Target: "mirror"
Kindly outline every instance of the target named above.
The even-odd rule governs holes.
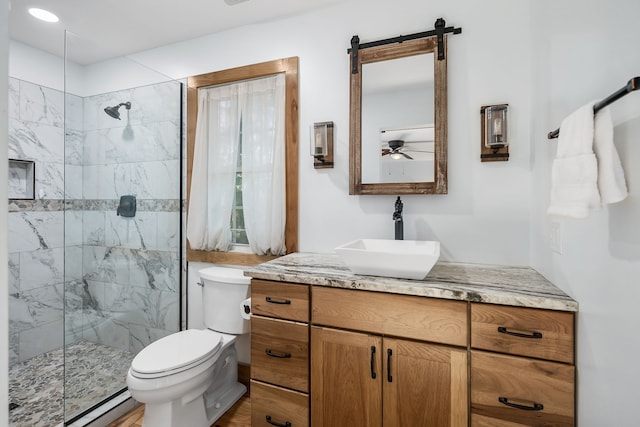
[[[357,74],[351,73],[350,122],[350,194],[447,194],[447,135],[446,58],[438,61],[436,36],[398,43],[379,45],[358,50]],[[446,43],[442,46],[446,52]]]

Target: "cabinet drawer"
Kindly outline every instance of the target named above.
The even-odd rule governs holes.
[[[309,322],[309,285],[299,285],[253,279],[251,285],[252,310],[253,314],[304,322]]]
[[[508,421],[474,414],[472,414],[471,419],[471,427],[526,427],[529,425],[515,422]]]
[[[252,378],[305,392],[309,392],[309,333],[307,324],[294,323],[289,321],[261,318],[254,315],[251,320],[251,374]]]
[[[574,318],[573,313],[547,310],[473,303],[471,307],[471,347],[480,349],[570,363],[574,364]]]
[[[487,424],[508,426],[521,424],[530,426],[534,425],[573,426],[575,413],[574,407],[575,395],[575,371],[573,366],[555,362],[528,359],[520,357],[493,354],[477,351],[471,351],[471,407],[473,424],[478,426],[487,425],[480,422],[492,418],[504,420],[502,424]]]
[[[461,346],[467,346],[467,302],[386,293],[361,291],[314,286],[312,302],[312,322],[316,324],[356,330],[367,332]]]
[[[309,402],[308,395],[255,381],[251,380],[251,427],[273,427],[273,425],[284,425],[288,422],[291,427],[309,427]]]

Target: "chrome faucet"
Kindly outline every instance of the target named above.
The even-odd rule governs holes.
[[[393,219],[395,223],[395,240],[403,240],[403,218],[402,216],[403,204],[399,196],[398,196],[395,203],[395,209],[393,215]]]

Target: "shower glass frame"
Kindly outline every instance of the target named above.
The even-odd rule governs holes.
[[[64,84],[65,110],[64,221],[64,421],[67,425],[89,414],[101,413],[127,399],[126,372],[134,355],[151,342],[181,329],[183,324],[183,292],[185,256],[183,236],[184,180],[184,82],[175,80],[145,66],[130,57],[117,57],[90,64],[80,64],[73,59],[83,52],[109,52],[84,38],[67,31],[65,35]],[[136,195],[137,208],[134,216],[116,215],[120,196]],[[131,102],[119,111],[121,121],[109,116],[104,108]]]

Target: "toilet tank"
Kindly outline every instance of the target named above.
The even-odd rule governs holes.
[[[241,314],[241,303],[249,297],[249,290],[250,278],[244,276],[243,270],[234,268],[216,266],[199,270],[200,277],[203,284],[203,319],[205,327],[220,332],[230,334],[243,334],[249,332],[249,320],[244,320]]]

